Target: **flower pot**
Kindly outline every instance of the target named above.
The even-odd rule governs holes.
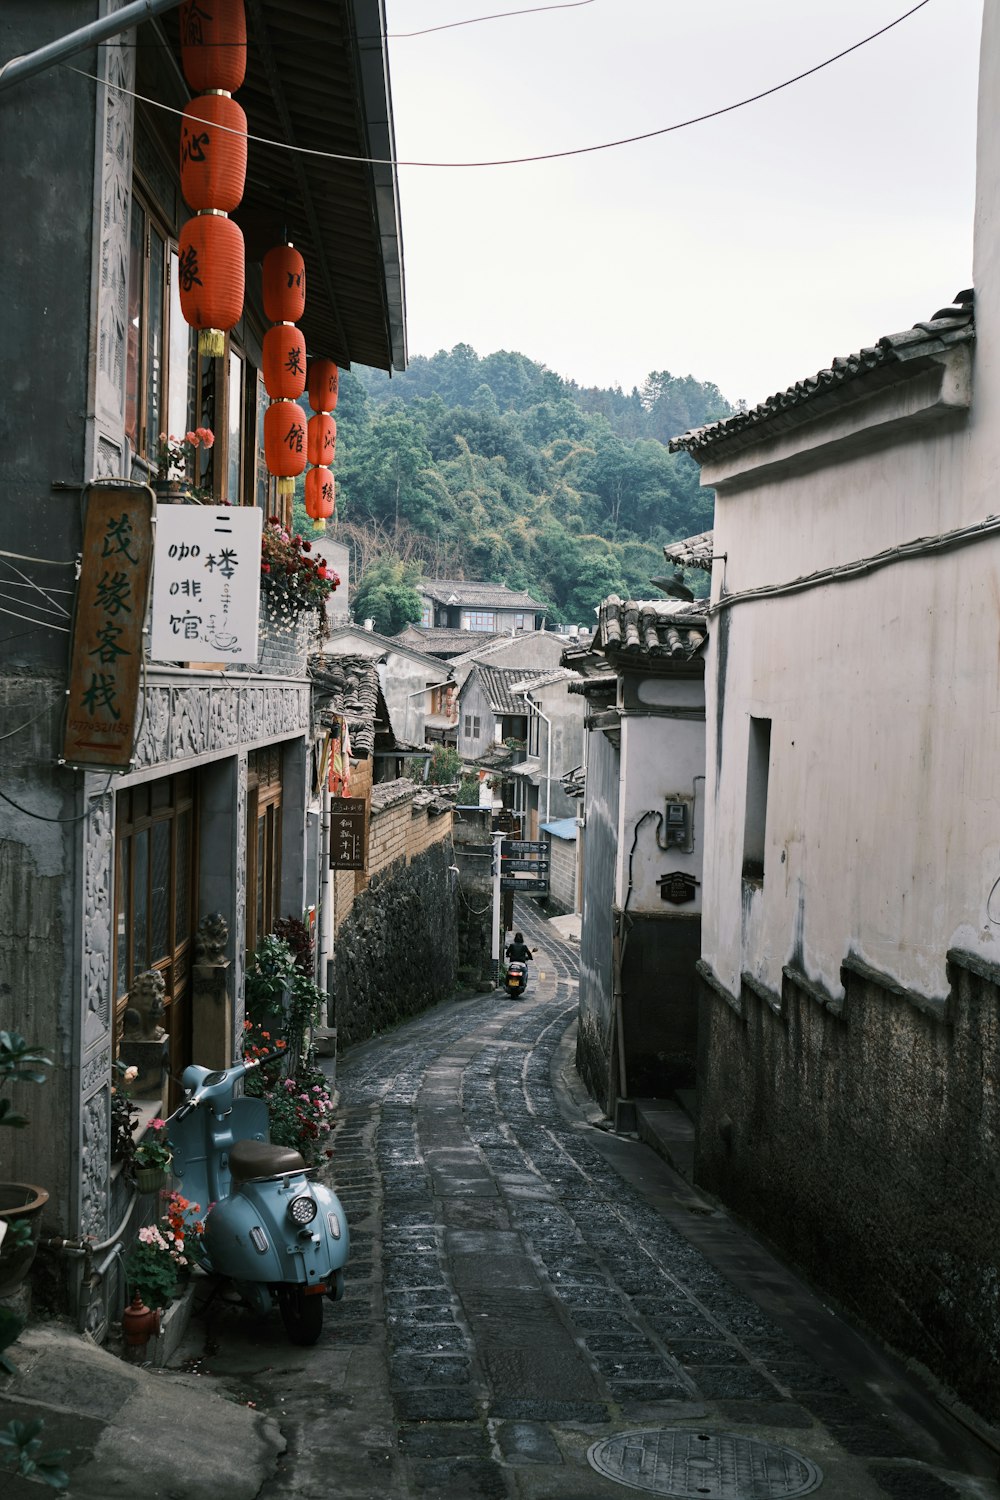
[[[0,1184],[0,1220],[9,1225],[26,1221],[30,1224],[30,1240],[23,1245],[8,1244],[10,1229],[0,1249],[0,1297],[10,1296],[25,1278],[35,1258],[41,1225],[41,1213],[48,1201],[49,1195],[47,1191],[33,1184],[6,1182]]]
[[[158,503],[183,504],[193,503],[188,482],[182,479],[153,479],[152,486]]]
[[[159,1192],[167,1183],[171,1166],[166,1167],[152,1166],[136,1166],[134,1170],[135,1182],[139,1191],[143,1193],[152,1193]]]

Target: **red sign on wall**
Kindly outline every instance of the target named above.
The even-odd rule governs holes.
[[[88,490],[81,567],[75,606],[63,752],[67,763],[99,769],[128,769],[135,741],[143,637],[152,553],[154,497],[148,486],[92,486]]]

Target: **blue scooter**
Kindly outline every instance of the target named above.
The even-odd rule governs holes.
[[[185,1098],[168,1122],[174,1174],[180,1180],[184,1196],[202,1206],[205,1234],[187,1238],[194,1259],[210,1272],[231,1278],[244,1300],[258,1313],[267,1313],[277,1302],[288,1338],[295,1344],[313,1345],[322,1330],[324,1297],[336,1301],[344,1295],[344,1266],[349,1254],[349,1229],[338,1195],[318,1180],[297,1150],[269,1143],[267,1106],[262,1099],[233,1096],[236,1083],[254,1069],[279,1055],[244,1061],[218,1072],[191,1065],[181,1075]]]

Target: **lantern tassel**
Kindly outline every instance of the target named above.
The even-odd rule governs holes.
[[[326,521],[323,519],[318,519],[313,522],[313,531],[317,533],[325,532],[326,528]]]
[[[225,352],[225,331],[217,329],[208,328],[200,330],[198,340],[198,355],[212,358],[221,358]]]
[[[279,477],[277,480],[277,493],[279,497],[284,498],[293,496],[295,491],[295,477]]]

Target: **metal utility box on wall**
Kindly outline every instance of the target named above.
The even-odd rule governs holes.
[[[685,846],[689,843],[690,821],[689,802],[680,800],[668,800],[665,806],[664,829],[664,843],[668,846]]]

